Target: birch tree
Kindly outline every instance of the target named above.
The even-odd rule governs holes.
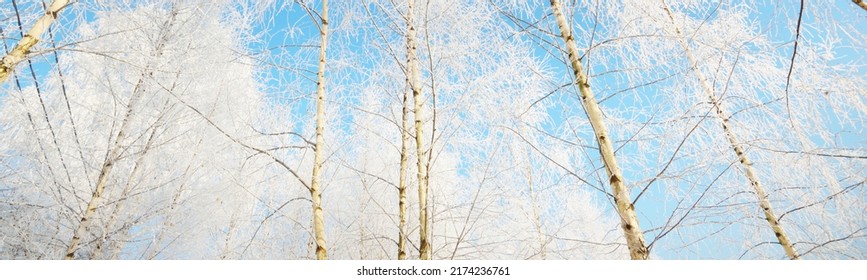
[[[621,220],[621,225],[630,251],[630,255],[633,260],[643,260],[648,258],[648,250],[645,244],[644,236],[640,228],[629,191],[623,181],[623,176],[615,157],[614,150],[602,117],[600,110],[585,73],[578,53],[578,49],[571,32],[571,27],[563,13],[559,1],[551,0],[551,6],[563,40],[566,46],[576,84],[580,90],[583,104],[595,133],[600,152],[608,175],[618,213]]]
[[[675,36],[683,48],[691,67],[699,81],[710,103],[713,107],[717,118],[721,123],[724,133],[744,170],[746,176],[754,190],[756,197],[763,212],[766,220],[773,231],[780,244],[789,258],[794,260],[800,259],[783,227],[780,224],[766,193],[765,189],[760,182],[752,168],[752,164],[740,143],[737,136],[730,130],[726,112],[724,112],[719,101],[709,83],[702,73],[697,68],[697,61],[690,49],[678,27],[674,26],[674,30]],[[676,25],[671,11],[666,4],[662,0],[663,7],[672,23]]]
[[[419,78],[419,68],[417,55],[416,38],[416,31],[414,23],[414,0],[409,0],[405,18],[406,22],[407,30],[406,34],[407,80],[408,87],[412,94],[414,102],[414,118],[416,153],[417,166],[416,167],[418,188],[419,206],[419,234],[420,238],[419,243],[419,249],[420,259],[425,260],[431,260],[431,245],[429,240],[430,236],[429,230],[428,185],[427,165],[424,144],[423,106],[424,102],[424,98],[421,91],[421,82]]]
[[[768,229],[769,224],[753,188],[743,189],[750,182],[746,177],[738,158],[731,156],[732,144],[724,133],[718,133],[720,119],[728,120],[727,128],[735,135],[752,162],[753,175],[767,182],[765,194],[774,206],[778,222],[787,223],[786,233],[796,251],[802,252],[831,240],[842,240],[831,242],[854,242],[860,231],[856,217],[841,213],[838,221],[826,223],[806,212],[801,213],[806,220],[781,214],[804,207],[804,200],[849,206],[838,209],[861,209],[840,191],[858,182],[857,176],[842,175],[862,166],[857,160],[841,165],[830,157],[806,159],[807,154],[794,161],[794,151],[815,151],[815,144],[844,153],[843,142],[827,141],[822,134],[840,129],[818,115],[845,120],[855,116],[845,110],[830,109],[839,97],[852,104],[862,104],[855,95],[842,94],[820,101],[800,81],[815,81],[814,86],[833,76],[840,82],[838,90],[849,92],[849,83],[858,83],[859,78],[844,78],[852,67],[813,56],[814,51],[830,47],[825,39],[801,36],[790,92],[785,94],[787,70],[776,63],[785,59],[787,68],[792,55],[791,48],[780,54],[777,40],[785,40],[789,48],[795,32],[780,36],[765,26],[778,26],[782,29],[795,28],[793,17],[799,13],[773,13],[779,5],[761,6],[759,14],[775,14],[772,22],[756,22],[751,6],[741,2],[715,5],[676,3],[672,13],[682,34],[667,40],[658,37],[674,33],[671,19],[664,9],[649,12],[642,3],[629,2],[613,7],[604,7],[602,18],[613,18],[612,22],[618,22],[617,42],[603,37],[599,47],[594,47],[596,61],[612,62],[626,73],[659,73],[657,77],[623,75],[628,84],[609,90],[619,99],[626,94],[635,95],[635,99],[653,99],[659,91],[670,106],[660,104],[656,119],[634,136],[639,146],[662,151],[672,156],[648,162],[658,172],[638,181],[645,185],[638,197],[646,201],[648,195],[663,190],[679,206],[671,213],[673,218],[653,221],[648,234],[653,238],[650,247],[659,250],[665,236],[691,236],[681,245],[675,245],[669,252],[683,252],[698,258],[711,243],[742,239],[744,244],[728,253],[729,258],[749,257],[772,258],[783,254],[768,250],[780,242]],[[806,30],[819,30],[831,40],[839,40],[839,48],[854,43],[835,33],[846,28],[805,22]],[[707,96],[708,89],[716,95],[725,112],[720,118]],[[646,146],[642,134],[666,140]],[[814,75],[799,71],[802,64],[826,74]],[[807,5],[805,15],[822,10],[833,10]],[[689,60],[679,38],[683,39],[695,59]],[[615,61],[605,58],[612,53],[631,58]],[[791,123],[811,127],[810,131],[792,128]],[[705,85],[693,75],[700,70],[705,77]],[[836,203],[827,199],[827,194],[839,193]],[[692,188],[671,181],[692,181]],[[713,219],[714,226],[699,221]],[[605,74],[615,76],[613,70],[603,70]],[[801,242],[801,238],[825,240]],[[806,221],[810,224],[824,226],[808,226],[797,221]],[[646,58],[647,51],[658,55]],[[788,150],[791,154],[769,151]],[[818,69],[837,69],[828,73]],[[667,133],[681,129],[677,135]],[[705,30],[720,30],[711,34]],[[791,99],[786,106],[786,94]],[[746,222],[750,227],[739,227]]]
[[[401,132],[400,161],[399,165],[398,202],[399,221],[398,226],[398,260],[404,260],[407,256],[407,234],[407,219],[407,209],[406,192],[408,183],[406,178],[407,174],[407,166],[409,158],[408,153],[408,148],[410,139],[408,118],[409,114],[408,91],[404,91],[401,106],[401,121],[400,126]]]
[[[78,34],[102,38],[77,45],[76,52],[60,57],[69,63],[57,66],[70,75],[52,75],[43,83],[46,107],[51,117],[47,121],[55,127],[60,140],[58,149],[74,156],[76,139],[82,139],[83,156],[66,161],[72,178],[46,176],[50,181],[64,179],[60,185],[42,184],[25,174],[3,180],[32,180],[35,193],[21,192],[23,201],[43,201],[38,192],[61,193],[53,198],[56,206],[46,209],[47,217],[64,217],[33,224],[26,230],[37,232],[45,231],[45,225],[77,229],[86,211],[76,212],[85,194],[91,197],[94,177],[88,178],[87,174],[96,175],[87,168],[100,168],[112,148],[121,151],[113,161],[111,175],[105,173],[105,184],[96,209],[88,219],[89,228],[81,234],[76,258],[133,258],[158,256],[190,257],[189,253],[177,254],[169,245],[182,246],[195,245],[181,240],[201,236],[202,231],[186,232],[192,227],[208,225],[221,217],[211,212],[209,218],[201,219],[198,212],[205,209],[189,209],[204,206],[200,202],[220,195],[188,197],[189,192],[199,192],[204,185],[219,186],[214,180],[223,176],[216,173],[203,175],[201,150],[213,153],[211,149],[225,144],[201,139],[212,139],[207,134],[191,134],[185,126],[190,116],[180,108],[174,95],[180,97],[189,92],[202,92],[181,81],[188,78],[191,84],[204,68],[231,75],[233,80],[210,82],[212,98],[185,101],[204,109],[217,123],[226,124],[226,116],[251,103],[248,94],[251,85],[242,79],[244,68],[221,60],[211,61],[201,60],[199,65],[191,65],[179,57],[202,59],[206,54],[193,52],[183,53],[172,47],[159,58],[133,51],[143,46],[155,47],[162,38],[198,49],[210,44],[209,55],[224,57],[229,51],[225,49],[227,29],[214,28],[214,22],[189,21],[186,7],[177,9],[183,23],[166,31],[160,22],[149,21],[144,18],[167,19],[168,13],[145,4],[131,13],[108,9],[99,14],[94,23],[82,25]],[[78,232],[60,230],[52,243],[44,253],[45,258],[65,257],[70,236]],[[34,109],[27,106],[16,108],[4,102],[4,125],[9,133],[19,130],[20,112]],[[211,156],[213,170],[222,170],[231,165],[236,154],[223,146],[221,154]],[[5,142],[4,151],[25,155],[30,148],[26,138]],[[199,42],[183,42],[180,30],[200,30],[207,29],[211,36],[202,36]],[[234,90],[234,109],[221,108],[226,100],[225,91],[219,89],[229,83],[241,86]],[[67,125],[73,117],[84,122],[92,132],[76,138],[74,129]],[[150,247],[127,247],[128,243],[154,233],[154,244]],[[125,131],[126,140],[115,146],[119,125],[130,110]],[[119,32],[132,38],[121,44],[114,40]],[[27,167],[29,159],[7,167],[11,170]],[[60,167],[58,162],[38,162],[36,165]],[[197,217],[195,224],[185,222],[180,216]],[[142,71],[148,63],[151,75],[142,79]],[[136,226],[147,223],[162,226],[142,229]],[[178,146],[200,147],[188,153]],[[114,73],[105,83],[98,82],[109,73]],[[133,93],[138,94],[138,101],[130,102]],[[43,154],[49,158],[57,158],[56,153]],[[47,134],[39,132],[36,136],[44,139]],[[110,54],[111,58],[92,54]],[[248,121],[249,117],[240,117],[241,122]],[[144,248],[147,252],[133,252]],[[197,243],[208,243],[201,238]]]
[[[11,51],[4,56],[0,65],[0,83],[4,82],[14,70],[18,63],[26,58],[27,55],[31,52],[31,48],[39,42],[45,32],[49,29],[51,25],[57,18],[60,11],[71,3],[67,0],[54,0],[44,14],[36,22]]]
[[[321,40],[320,44],[319,61],[317,79],[316,120],[316,125],[313,170],[310,191],[313,208],[313,219],[316,244],[316,255],[319,260],[327,259],[327,254],[325,240],[325,229],[321,198],[320,182],[321,178],[321,169],[323,162],[324,128],[325,124],[325,80],[326,58],[326,51],[328,31],[328,4],[327,0],[323,0],[322,5],[320,32]]]
[[[622,258],[624,251],[603,232],[597,236],[599,212],[588,211],[596,202],[571,188],[572,181],[536,161],[529,165],[547,171],[534,173],[532,182],[545,186],[538,192],[540,213],[547,213],[539,224],[546,236],[529,235],[537,230],[527,196],[528,181],[524,169],[515,166],[516,161],[524,162],[525,157],[512,152],[529,147],[511,131],[520,131],[519,113],[524,112],[523,121],[534,126],[543,126],[545,106],[525,107],[544,94],[548,75],[543,60],[537,61],[530,56],[533,42],[516,37],[491,6],[458,1],[432,1],[417,8],[419,70],[424,91],[429,91],[425,121],[426,131],[431,132],[436,117],[436,132],[432,138],[425,141],[431,189],[431,222],[432,258],[458,259],[479,258],[505,259],[514,258],[538,258],[539,243],[544,239],[547,258]],[[395,57],[394,50],[404,47],[405,33],[385,28],[383,23],[363,18],[360,25],[366,24],[378,53],[360,52],[378,64],[363,81],[359,107],[353,106],[354,134],[363,135],[352,140],[364,144],[343,155],[356,163],[351,168],[359,171],[358,178],[366,178],[362,195],[371,197],[364,212],[364,231],[371,245],[379,252],[381,246],[393,251],[399,241],[395,238],[376,237],[377,230],[385,226],[393,231],[399,227],[400,211],[382,211],[378,209],[399,209],[398,202],[376,198],[398,196],[401,135],[402,89],[393,85],[398,79],[405,80],[403,61]],[[403,13],[394,13],[395,7],[387,2],[370,1],[362,12],[374,18],[404,25]],[[554,199],[554,193],[573,192],[585,206],[562,208],[564,200]],[[555,153],[561,147],[545,142],[535,146]],[[448,27],[466,23],[467,28],[455,30]],[[417,225],[409,222],[408,232],[416,231]],[[352,218],[354,227],[363,218]],[[408,197],[407,204],[414,206],[415,200]],[[396,190],[383,196],[378,191]],[[407,245],[418,248],[418,243],[409,241]],[[392,158],[390,165],[381,158]],[[392,166],[394,172],[382,172]],[[527,139],[537,138],[528,132]],[[353,56],[354,51],[341,57]],[[408,174],[416,167],[409,166]],[[416,149],[411,142],[408,149]],[[415,218],[411,211],[407,218]],[[364,66],[368,62],[355,62]]]
[[[74,232],[65,254],[65,259],[73,259],[81,241],[82,236],[87,233],[90,222],[93,218],[97,208],[102,200],[106,185],[115,163],[119,159],[125,141],[127,136],[130,132],[128,130],[136,108],[141,97],[145,81],[153,72],[152,66],[144,66],[142,75],[135,84],[127,108],[112,146],[98,174],[95,187],[77,228]],[[176,11],[172,11],[168,18],[163,24],[161,28],[162,32],[151,55],[158,58],[162,53],[177,13]]]

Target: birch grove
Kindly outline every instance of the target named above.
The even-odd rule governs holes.
[[[743,148],[736,135],[729,129],[728,114],[724,111],[720,102],[704,75],[697,67],[698,62],[690,50],[688,43],[683,39],[683,35],[678,27],[674,26],[675,36],[680,44],[683,48],[686,56],[691,67],[699,81],[722,126],[725,135],[744,170],[745,175],[753,188],[757,199],[767,221],[787,256],[792,259],[800,259],[787,235],[779,223],[779,219],[774,212],[766,193],[765,189],[761,184],[754,171],[750,159],[745,153]],[[662,5],[672,23],[676,25],[671,11],[663,0]]]
[[[867,206],[865,202],[867,91],[863,2],[859,1],[792,5],[770,1],[471,1],[467,0],[257,1],[122,1],[13,1],[0,6],[0,29],[4,56],[0,70],[0,259],[386,259],[407,260],[496,259],[777,259],[864,259],[867,255]]]

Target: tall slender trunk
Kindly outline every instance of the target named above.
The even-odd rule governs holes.
[[[414,24],[414,0],[409,0],[406,18],[407,28],[407,82],[414,98],[415,134],[417,158],[417,168],[419,203],[419,211],[420,259],[425,260],[431,259],[429,235],[428,208],[427,170],[425,159],[423,117],[423,97],[421,93],[421,89],[416,42],[415,43],[416,32]]]
[[[144,74],[136,84],[130,101],[127,106],[127,111],[113,145],[101,168],[95,189],[77,228],[66,250],[65,259],[73,259],[79,246],[80,240],[87,232],[91,221],[94,217],[96,209],[102,200],[104,191],[115,162],[120,156],[123,149],[122,145],[125,141],[128,133],[129,125],[133,116],[133,110],[136,106],[140,97],[141,88],[144,81]]]
[[[663,8],[666,12],[675,28],[676,37],[679,43],[684,50],[691,68],[698,79],[706,95],[716,112],[716,116],[720,121],[724,133],[730,145],[741,164],[746,176],[754,190],[756,197],[768,223],[786,254],[791,259],[801,259],[797,253],[774,212],[765,190],[754,171],[751,162],[747,156],[741,144],[730,127],[727,115],[724,111],[718,98],[715,96],[713,88],[698,67],[698,62],[694,56],[675,21],[672,13],[664,0],[662,0]]]
[[[561,10],[561,6],[558,0],[551,0],[550,3],[563,39],[568,51],[568,55],[576,82],[579,88],[583,105],[595,134],[604,166],[608,175],[621,225],[632,260],[644,260],[648,258],[649,252],[634,209],[629,191],[623,181],[622,173],[616,159],[613,147],[599,107],[590,86],[588,78],[583,70],[577,46],[574,40],[569,23]]]
[[[311,196],[313,212],[313,222],[316,247],[316,255],[317,259],[322,260],[327,259],[326,241],[324,219],[321,204],[321,193],[320,186],[324,141],[323,135],[325,122],[324,108],[325,98],[325,81],[326,53],[328,26],[328,17],[327,0],[323,0],[322,5],[321,21],[322,23],[320,28],[321,42],[319,56],[317,88],[316,115],[316,120],[314,159],[310,192]]]
[[[133,112],[137,105],[141,97],[145,80],[152,75],[151,65],[147,65],[135,85],[129,101],[127,105],[127,110],[121,124],[113,145],[102,165],[95,188],[84,212],[67,248],[64,258],[68,260],[74,259],[76,251],[78,250],[81,239],[87,232],[91,221],[94,217],[97,208],[103,198],[103,194],[115,162],[119,159],[124,148],[122,146],[126,140],[130,124],[134,115]],[[162,27],[160,40],[151,58],[159,57],[162,53],[169,35],[177,13],[177,11],[173,9],[170,13],[169,17]]]
[[[407,207],[406,203],[407,175],[407,169],[408,159],[407,148],[409,144],[409,140],[410,136],[408,131],[409,127],[408,123],[409,107],[408,100],[409,92],[404,91],[403,97],[402,110],[401,137],[400,163],[398,192],[399,190],[399,223],[398,227],[399,231],[398,246],[398,260],[405,260],[407,256],[406,251],[406,243],[407,239],[406,232],[406,219],[407,215],[406,211]]]
[[[123,235],[120,231],[115,233],[111,231],[123,210],[124,200],[132,189],[135,184],[134,183],[147,155],[153,144],[160,126],[158,123],[151,133],[141,153],[133,165],[133,167],[128,177],[127,182],[119,197],[117,202],[109,217],[109,219],[105,224],[103,234],[93,243],[95,243],[91,250],[90,259],[101,259],[106,242],[110,237],[113,242],[122,242],[115,239],[115,234],[119,235]]]
[[[106,184],[115,162],[119,157],[128,132],[127,131],[133,114],[133,110],[139,98],[140,87],[143,82],[144,76],[137,83],[135,87],[130,101],[127,107],[127,111],[112,148],[105,160],[100,171],[96,187],[84,213],[67,249],[65,259],[73,259],[79,245],[81,239],[86,233],[98,205],[101,201]]]
[[[30,50],[40,39],[43,33],[48,30],[50,25],[55,21],[60,11],[69,4],[69,0],[54,0],[46,11],[44,15],[40,17],[27,33],[9,53],[5,55],[0,63],[0,84],[2,84],[10,75],[19,62],[23,60]]]
[[[436,75],[436,71],[434,67],[434,58],[430,44],[431,40],[429,35],[430,29],[428,28],[430,7],[431,1],[427,0],[426,2],[424,18],[423,18],[425,34],[425,42],[428,53],[428,60],[430,85],[431,107],[431,129],[429,146],[425,151],[427,158],[425,162],[425,172],[424,176],[425,192],[425,205],[430,205],[430,209],[425,207],[426,218],[425,222],[427,226],[425,237],[430,241],[432,232],[434,232],[435,218],[427,213],[436,213],[435,204],[435,196],[428,196],[429,190],[430,172],[432,167],[434,143],[436,142],[437,124],[437,98]],[[421,82],[414,83],[420,87]],[[427,242],[429,248],[432,241]],[[419,87],[419,93],[422,91]]]

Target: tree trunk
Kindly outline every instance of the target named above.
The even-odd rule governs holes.
[[[853,4],[854,3],[866,11],[867,11],[867,2],[865,2],[862,0],[852,0]]]
[[[101,168],[96,185],[91,198],[77,228],[74,232],[65,254],[65,259],[69,260],[74,258],[82,237],[86,234],[91,221],[94,217],[96,209],[103,198],[103,194],[110,175],[116,160],[120,158],[122,150],[125,150],[122,146],[125,142],[133,115],[134,110],[141,97],[143,84],[145,83],[145,79],[151,76],[153,70],[149,64],[145,68],[141,76],[134,86],[127,109],[114,143]],[[163,28],[159,43],[154,51],[153,57],[159,57],[162,53],[172,26],[178,11],[172,10]]]
[[[103,198],[104,191],[115,162],[119,159],[123,148],[122,146],[126,139],[128,133],[129,125],[133,116],[133,110],[136,106],[140,97],[141,87],[144,82],[144,74],[136,84],[130,101],[127,106],[127,111],[113,145],[101,168],[95,189],[85,211],[66,251],[65,260],[73,259],[78,248],[81,239],[87,232],[91,221],[94,217],[96,209]]]
[[[752,167],[751,162],[745,153],[742,146],[734,133],[731,129],[728,121],[727,114],[723,111],[720,101],[714,94],[714,90],[698,67],[698,62],[693,55],[681,31],[677,26],[672,13],[664,0],[662,0],[663,8],[666,12],[675,28],[676,37],[681,46],[684,50],[691,68],[699,80],[706,95],[716,112],[716,116],[720,121],[725,135],[731,147],[734,151],[745,171],[746,176],[754,190],[756,197],[768,223],[785,252],[790,259],[800,259],[792,244],[773,211],[765,190],[760,183]]]
[[[407,256],[406,251],[406,243],[407,239],[406,232],[406,218],[407,214],[406,197],[407,182],[406,182],[408,158],[407,149],[410,137],[408,129],[409,129],[408,121],[409,109],[408,99],[409,93],[404,90],[403,98],[401,132],[401,140],[399,182],[398,188],[399,194],[399,228],[398,251],[398,260],[405,260]]]
[[[633,260],[644,260],[648,258],[649,252],[645,244],[645,239],[641,230],[639,224],[629,192],[624,183],[622,173],[616,160],[614,150],[611,142],[599,107],[589,84],[588,78],[584,72],[578,53],[578,49],[573,37],[569,23],[561,10],[561,6],[558,0],[550,0],[551,4],[562,38],[565,42],[574,75],[579,88],[585,110],[595,134],[602,160],[606,169],[616,205],[616,209],[620,218],[630,255]]]
[[[23,60],[30,50],[40,39],[43,33],[48,30],[50,26],[56,19],[60,11],[69,4],[69,0],[55,0],[48,8],[45,14],[39,18],[33,26],[11,51],[0,61],[0,84],[2,84],[10,75],[19,62]]]
[[[321,28],[320,27],[321,42],[319,55],[316,110],[316,120],[314,159],[310,192],[312,202],[314,234],[316,246],[316,255],[317,259],[322,260],[327,259],[327,254],[325,236],[325,229],[323,213],[321,205],[321,194],[320,185],[322,160],[323,156],[324,140],[323,136],[325,117],[324,113],[325,83],[326,51],[328,30],[328,17],[327,0],[322,1]]]
[[[121,213],[124,204],[124,201],[135,184],[134,182],[142,166],[145,159],[153,144],[160,126],[159,122],[163,115],[161,115],[150,135],[141,153],[133,165],[133,167],[128,177],[127,182],[118,199],[115,203],[115,206],[110,215],[108,220],[105,224],[102,236],[97,239],[91,250],[90,259],[101,259],[106,241],[110,238],[115,239],[115,234],[123,236],[123,234],[119,232],[113,233],[112,229]],[[113,240],[117,242],[121,242],[123,241]]]
[[[423,116],[422,108],[423,104],[420,81],[416,42],[415,43],[416,31],[414,25],[414,0],[409,0],[406,18],[407,28],[407,82],[414,98],[415,134],[417,157],[417,168],[419,203],[419,222],[420,248],[419,253],[422,260],[431,260],[429,234],[428,211],[427,198],[428,200],[427,178],[427,168],[425,162]]]

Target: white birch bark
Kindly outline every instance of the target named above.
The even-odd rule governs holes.
[[[605,125],[600,108],[590,87],[588,78],[583,70],[577,46],[574,40],[569,23],[561,10],[561,6],[558,0],[551,0],[551,6],[563,39],[567,48],[568,55],[576,82],[579,88],[583,104],[594,132],[600,151],[601,157],[608,175],[621,225],[632,260],[644,260],[648,258],[649,252],[634,209],[629,191],[623,181],[622,173],[615,157],[614,150]]]
[[[416,32],[414,24],[414,0],[408,0],[408,10],[406,15],[407,31],[407,82],[414,98],[415,134],[417,158],[417,168],[419,204],[419,224],[420,246],[419,252],[421,260],[430,260],[431,256],[429,236],[428,207],[427,170],[425,159],[423,117],[423,103],[421,90],[416,41]]]
[[[698,67],[698,61],[694,56],[680,29],[676,24],[672,13],[664,0],[662,0],[663,8],[666,12],[675,28],[676,38],[681,46],[684,50],[691,68],[697,77],[706,96],[715,110],[716,117],[720,122],[726,138],[738,159],[754,191],[765,218],[788,257],[794,260],[801,258],[797,253],[774,212],[765,190],[754,171],[752,165],[736,135],[732,130],[728,120],[727,115],[722,108],[720,100],[715,96],[713,88],[704,75]]]
[[[407,256],[406,251],[406,244],[407,238],[406,234],[407,230],[406,226],[407,208],[406,204],[407,174],[407,169],[408,159],[407,148],[409,144],[410,137],[408,129],[409,129],[408,121],[409,109],[408,99],[409,93],[405,91],[403,95],[401,134],[400,167],[399,174],[399,183],[398,187],[399,195],[399,223],[398,256],[398,260],[405,260]]]
[[[116,160],[120,158],[122,151],[124,150],[123,145],[129,132],[129,126],[132,121],[134,108],[136,108],[142,93],[142,88],[145,81],[152,73],[153,69],[148,65],[135,85],[129,101],[127,105],[127,110],[121,124],[120,128],[110,151],[102,165],[96,185],[91,197],[85,210],[67,248],[64,258],[68,260],[74,259],[76,251],[78,250],[82,238],[87,234],[89,226],[95,214],[97,208],[102,201],[104,192],[110,175]],[[163,27],[161,37],[152,57],[159,57],[162,53],[167,41],[170,30],[178,13],[173,9]]]
[[[133,91],[133,94],[127,107],[127,111],[113,145],[101,168],[95,189],[77,228],[66,250],[65,259],[73,259],[78,248],[81,239],[87,232],[92,218],[94,217],[96,209],[102,201],[104,191],[115,162],[120,156],[123,149],[122,145],[125,141],[128,133],[129,125],[133,116],[133,110],[137,105],[140,94],[140,89],[144,81],[144,75],[137,83]]]
[[[43,33],[45,33],[56,19],[60,11],[69,4],[69,0],[55,0],[48,8],[43,16],[41,16],[31,28],[11,51],[5,55],[0,63],[0,85],[10,76],[17,64],[25,58],[32,48],[40,39]]]
[[[316,247],[316,255],[317,259],[322,260],[327,259],[327,256],[323,210],[321,206],[321,191],[320,186],[324,141],[323,135],[325,118],[324,114],[325,84],[326,50],[328,31],[328,6],[327,0],[323,0],[322,4],[321,23],[320,30],[321,42],[319,56],[317,88],[315,141],[314,158],[310,191],[312,203],[314,235]]]
[[[106,242],[110,237],[112,239],[112,243],[117,242],[122,244],[122,241],[116,240],[114,235],[124,236],[123,232],[112,232],[115,225],[123,209],[124,201],[135,184],[135,181],[143,163],[155,140],[157,132],[160,128],[160,125],[156,125],[150,135],[140,155],[136,160],[128,177],[127,182],[120,196],[105,225],[103,234],[96,240],[94,245],[91,250],[90,259],[102,259],[103,250]],[[162,119],[163,114],[157,120]]]

